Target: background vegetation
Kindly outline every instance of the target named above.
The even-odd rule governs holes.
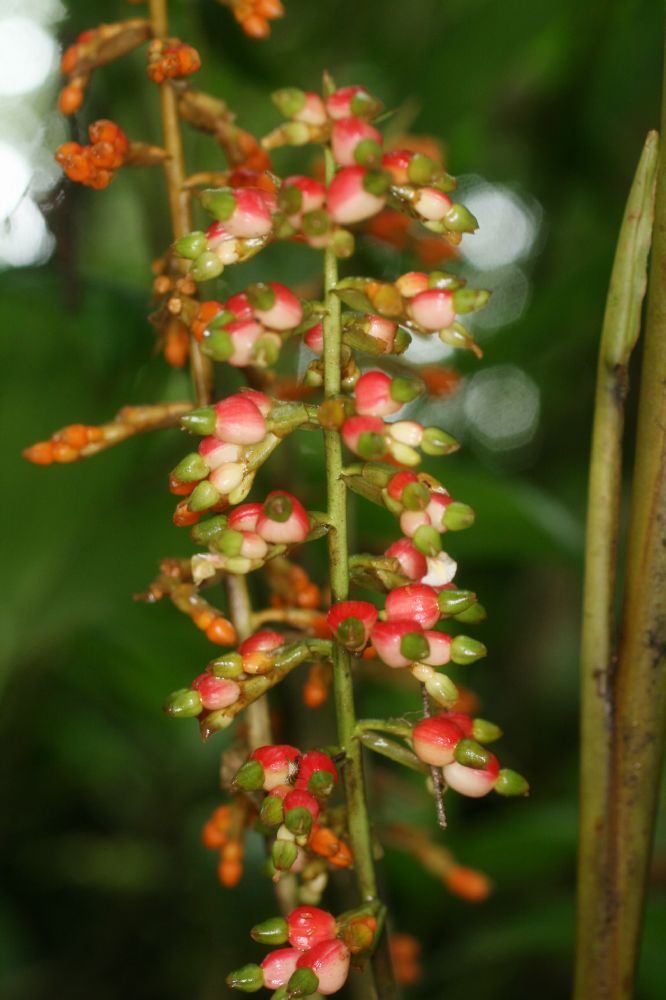
[[[384,869],[396,927],[423,940],[426,977],[409,995],[429,1000],[561,998],[569,994],[572,960],[577,768],[577,656],[584,507],[596,349],[614,243],[628,187],[645,134],[658,121],[663,5],[655,0],[504,0],[287,0],[287,16],[264,45],[245,40],[226,10],[210,0],[173,0],[174,32],[199,47],[205,63],[196,83],[230,101],[242,123],[260,135],[277,121],[267,93],[287,83],[316,88],[323,65],[342,83],[364,82],[417,133],[444,137],[450,170],[513,190],[536,229],[531,253],[488,278],[501,290],[496,329],[479,330],[486,358],[460,364],[470,378],[443,407],[442,425],[461,432],[466,447],[439,468],[449,490],[477,508],[478,526],[451,542],[463,583],[477,588],[490,612],[484,635],[492,655],[466,675],[489,716],[504,726],[503,761],[529,775],[533,791],[529,802],[458,803],[445,839],[461,862],[486,870],[497,886],[491,900],[477,906],[457,901],[406,856],[388,852]],[[190,552],[188,537],[173,527],[165,476],[185,449],[178,432],[130,442],[90,462],[40,470],[20,462],[20,449],[70,421],[103,422],[124,403],[183,397],[188,379],[157,358],[147,316],[150,261],[169,241],[161,176],[127,170],[102,194],[64,186],[48,217],[59,244],[48,265],[0,274],[2,451],[5,480],[0,738],[0,885],[0,995],[7,1000],[43,1000],[56,988],[72,998],[171,1000],[224,996],[223,976],[247,954],[247,927],[271,911],[270,889],[257,873],[258,843],[242,884],[229,894],[217,885],[214,858],[199,845],[200,826],[218,801],[217,768],[224,735],[202,747],[194,725],[172,723],[159,710],[165,694],[189,681],[210,656],[208,642],[170,607],[133,604],[131,595],[145,588],[162,556]],[[159,140],[156,92],[144,79],[141,54],[96,74],[81,123],[111,116],[132,136]],[[663,997],[663,930],[666,923],[666,817],[662,809],[638,998]],[[316,255],[280,246],[230,278],[229,290],[262,274],[303,285],[316,275]],[[291,446],[269,468],[276,481],[320,505],[323,486],[320,456]],[[138,12],[124,3],[70,0],[60,36],[66,41],[88,26]],[[412,688],[397,689],[379,674],[365,686],[362,699],[378,713],[417,707]],[[430,823],[429,807],[377,771],[387,790],[385,816]],[[355,529],[365,549],[386,547],[394,524],[359,501]],[[367,245],[362,248],[364,269],[380,274],[411,269],[414,260]],[[222,160],[208,140],[191,135],[187,144],[189,165],[216,167]],[[301,711],[298,678],[280,701],[286,733]],[[322,577],[323,549],[308,554],[313,575]],[[500,227],[498,245],[513,235]]]

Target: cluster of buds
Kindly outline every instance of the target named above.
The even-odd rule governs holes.
[[[80,424],[72,424],[55,433],[48,441],[38,442],[23,451],[23,457],[36,465],[49,465],[53,463],[70,463],[80,458],[83,450],[92,443],[100,441],[103,435],[99,427]]]
[[[148,59],[147,74],[152,83],[161,84],[168,79],[178,79],[192,75],[201,68],[201,60],[197,50],[175,38],[170,39],[153,39],[148,48]]]
[[[72,115],[80,108],[91,73],[94,69],[110,62],[139,46],[150,36],[151,28],[148,19],[136,18],[122,22],[103,24],[96,28],[84,31],[65,49],[61,61],[61,72],[69,78],[66,86],[61,90],[58,103],[60,111],[66,115]]]
[[[202,833],[202,839],[205,847],[219,852],[218,877],[221,884],[226,888],[233,888],[242,879],[243,869],[245,814],[242,803],[239,799],[228,805],[224,805],[217,807],[204,826]]]
[[[337,769],[330,755],[322,751],[314,750],[303,754],[297,748],[286,745],[274,745],[257,748],[233,778],[232,786],[238,791],[253,792],[262,789],[267,793],[260,806],[259,820],[265,830],[276,832],[270,858],[277,878],[280,872],[303,869],[306,860],[309,839],[317,827],[323,807],[338,781]]]
[[[284,15],[284,8],[280,0],[221,0],[221,2],[230,7],[236,20],[247,35],[256,39],[265,39],[270,33],[270,21],[280,18]]]
[[[256,925],[251,932],[252,938],[259,943],[277,946],[260,965],[247,965],[231,973],[227,978],[228,986],[243,992],[254,992],[264,987],[275,991],[272,1000],[294,1000],[314,995],[327,996],[335,994],[344,986],[349,974],[351,955],[369,952],[375,942],[378,926],[377,918],[370,908],[363,908],[343,914],[337,919],[328,911],[312,906],[299,906],[284,917],[275,917]]]
[[[130,145],[126,135],[119,126],[112,121],[101,119],[91,124],[88,129],[91,144],[83,146],[75,142],[67,142],[60,146],[55,157],[69,179],[96,189],[106,188],[113,179],[115,171],[123,165]]]
[[[264,367],[276,363],[284,341],[298,331],[303,320],[304,310],[302,303],[285,285],[275,282],[255,284],[242,293],[235,294],[222,303],[212,300],[201,302],[191,326],[193,335],[201,344],[201,350],[215,361],[226,362],[234,367]],[[316,316],[311,323],[317,323]]]
[[[448,711],[422,720],[412,728],[412,742],[415,753],[420,760],[431,766],[443,769],[443,774],[446,785],[464,796],[477,798],[486,795],[492,790],[503,796],[526,796],[530,789],[524,777],[511,769],[501,769],[497,757],[483,746],[501,737],[501,730],[494,724],[481,719],[473,719],[469,714]]]
[[[442,342],[451,347],[468,349],[480,356],[481,352],[470,334],[457,320],[455,316],[471,313],[487,305],[490,293],[483,289],[468,289],[464,279],[444,271],[434,271],[429,274],[422,272],[408,272],[391,283],[360,277],[345,278],[336,286],[336,294],[351,308],[362,312],[373,311],[403,326],[407,332],[423,335],[437,335]]]
[[[389,458],[400,465],[417,466],[421,460],[418,449],[427,455],[440,457],[449,454],[459,449],[459,443],[450,435],[438,427],[424,427],[420,422],[412,420],[404,420],[387,423],[381,417],[355,415],[345,420],[341,429],[342,438],[347,447],[356,455],[368,461],[380,462]]]
[[[322,593],[320,588],[311,578],[304,568],[283,557],[277,557],[267,567],[267,582],[271,591],[270,605],[274,608],[294,607],[307,610],[313,610],[319,608],[322,602]]]

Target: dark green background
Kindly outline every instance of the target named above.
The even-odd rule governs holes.
[[[447,843],[462,862],[485,869],[497,884],[493,898],[479,907],[457,901],[402,854],[386,856],[387,893],[397,928],[423,940],[426,976],[412,997],[489,1000],[564,998],[569,994],[572,960],[577,768],[577,654],[585,490],[596,350],[613,248],[628,186],[645,134],[658,120],[663,4],[656,2],[433,0],[286,0],[287,16],[263,45],[244,39],[227,10],[209,0],[172,3],[174,31],[199,47],[205,64],[195,84],[226,98],[246,126],[261,134],[277,122],[267,93],[288,83],[316,88],[322,66],[344,83],[363,82],[392,107],[414,102],[413,130],[444,138],[451,171],[514,187],[544,208],[540,250],[528,266],[532,297],[522,318],[488,340],[483,365],[516,364],[541,390],[541,428],[528,448],[494,453],[468,434],[464,451],[437,468],[452,492],[478,509],[478,525],[450,543],[464,583],[478,590],[491,613],[483,634],[492,654],[466,676],[483,697],[484,713],[505,728],[501,758],[531,778],[530,801],[465,803],[453,805]],[[19,449],[71,421],[102,422],[125,403],[182,397],[188,382],[155,357],[146,312],[150,261],[169,241],[161,175],[126,171],[102,194],[66,187],[50,218],[60,246],[49,266],[1,274],[4,529],[0,743],[0,834],[3,850],[0,913],[0,995],[7,1000],[39,1000],[53,996],[177,1000],[225,996],[225,971],[256,955],[246,929],[271,911],[269,886],[258,876],[259,847],[253,844],[246,879],[230,894],[217,886],[213,858],[199,844],[200,825],[218,801],[217,768],[223,736],[202,747],[193,724],[169,722],[159,710],[166,693],[189,682],[210,656],[210,645],[170,607],[133,604],[163,555],[189,553],[188,538],[173,527],[165,475],[188,445],[177,432],[131,442],[88,463],[42,470],[20,462]],[[102,115],[118,120],[132,137],[159,140],[155,95],[138,54],[96,75],[77,128]],[[650,900],[638,997],[649,1000],[664,996],[664,813]],[[317,256],[283,244],[230,277],[234,288],[262,276],[302,282],[315,274]],[[323,505],[320,459],[310,454],[305,462],[289,444],[271,466],[272,483],[297,488],[311,506]],[[76,0],[61,31],[65,42],[97,20],[136,15],[141,7]],[[416,708],[415,692],[382,683],[365,687],[360,701],[373,714]],[[390,787],[375,815],[433,824],[429,805]],[[393,523],[359,501],[356,525],[364,550],[389,544]],[[190,166],[222,166],[214,145],[196,135],[186,142]],[[298,721],[299,683],[292,684],[280,702],[291,740]],[[408,270],[414,263],[364,250],[363,267]],[[321,542],[309,555],[312,571],[322,579],[324,552]]]

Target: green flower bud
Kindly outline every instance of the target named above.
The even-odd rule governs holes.
[[[399,355],[404,353],[410,345],[412,341],[411,335],[401,327],[399,327],[394,340],[392,353]]]
[[[259,789],[263,786],[265,778],[264,768],[259,761],[253,760],[247,760],[239,769],[236,773],[232,781],[232,786],[236,789],[247,791],[255,791]]]
[[[278,203],[281,210],[288,216],[298,213],[301,209],[303,200],[303,196],[301,191],[297,186],[292,184],[281,188],[278,198]]]
[[[293,508],[291,502],[287,496],[281,495],[277,495],[269,499],[263,506],[263,513],[270,519],[276,522],[283,523],[287,521],[291,515]]]
[[[292,118],[305,108],[306,98],[304,91],[294,87],[282,88],[272,93],[271,99],[281,114],[286,118]]]
[[[196,482],[205,478],[208,474],[209,470],[207,465],[203,459],[196,451],[185,456],[172,471],[172,476],[181,482]]]
[[[465,286],[465,280],[448,272],[436,271],[430,274],[428,282],[428,288],[434,289],[456,290]]]
[[[281,825],[284,818],[284,809],[282,800],[276,795],[269,795],[263,800],[260,812],[260,816],[261,822],[271,829]]]
[[[174,250],[177,255],[187,259],[194,260],[207,250],[207,241],[206,234],[201,231],[194,231],[176,240],[174,244]]]
[[[331,247],[336,258],[341,259],[347,259],[353,255],[355,247],[355,242],[353,234],[347,230],[342,228],[337,228],[333,233],[331,243]]]
[[[409,180],[412,184],[421,185],[428,185],[432,178],[435,168],[435,164],[431,157],[421,153],[415,153],[411,158],[407,170]]]
[[[456,616],[473,605],[476,600],[476,596],[473,592],[465,590],[452,590],[444,589],[438,593],[438,603],[441,613],[448,616]]]
[[[227,528],[227,519],[226,515],[218,514],[204,521],[201,521],[192,527],[190,534],[191,538],[198,544],[207,545],[218,535]]]
[[[374,118],[381,112],[383,105],[375,98],[366,91],[360,90],[352,98],[350,105],[350,109],[352,116],[363,118],[367,120]]]
[[[457,744],[454,754],[455,760],[462,765],[476,769],[482,769],[486,766],[492,755],[479,743],[475,739],[464,738]]]
[[[509,797],[529,795],[529,785],[526,779],[518,773],[510,769],[501,769],[495,784],[494,789],[498,794]]]
[[[421,449],[425,454],[433,456],[442,456],[457,451],[461,445],[454,438],[439,428],[435,427],[429,427],[424,429],[421,445]]]
[[[463,530],[473,524],[475,519],[475,512],[469,505],[456,501],[454,501],[445,508],[443,519],[444,525],[446,529],[452,531]]]
[[[236,652],[230,652],[211,661],[210,667],[214,676],[230,679],[236,679],[243,671],[243,661],[241,655]]]
[[[276,840],[272,846],[271,855],[272,861],[277,871],[288,871],[295,862],[298,856],[298,847],[293,841]]]
[[[498,725],[483,719],[477,718],[473,722],[473,728],[472,733],[474,739],[481,743],[490,743],[495,741],[502,736],[502,731]]]
[[[276,945],[285,943],[288,939],[288,928],[287,921],[281,917],[274,917],[256,925],[252,929],[250,933],[253,940],[261,944]],[[275,798],[275,796],[269,796],[269,798]]]
[[[331,228],[332,223],[328,214],[322,209],[317,209],[304,213],[302,221],[302,230],[307,236],[314,237],[326,234]]]
[[[275,303],[276,295],[275,290],[265,283],[260,282],[252,285],[247,288],[246,293],[249,301],[252,307],[257,310],[266,311],[272,308]]]
[[[487,303],[490,297],[490,291],[483,289],[475,289],[461,288],[453,292],[453,303],[456,314],[464,314],[473,312],[484,307]]]
[[[193,410],[183,416],[180,421],[183,428],[189,432],[203,436],[211,435],[214,432],[216,424],[216,415],[215,410],[211,407],[206,407]]]
[[[415,547],[423,554],[430,557],[436,556],[442,550],[441,539],[439,533],[432,525],[421,525],[414,534],[412,541]]]
[[[332,791],[335,785],[335,780],[332,774],[328,771],[322,770],[312,774],[308,782],[308,791],[316,797],[321,798],[329,795]]]
[[[424,387],[422,383],[412,379],[398,377],[391,380],[390,395],[393,400],[404,404],[412,401],[422,394]]]
[[[364,432],[359,436],[356,450],[361,457],[369,461],[380,459],[386,455],[387,449],[386,442],[383,435],[375,432]]]
[[[402,637],[400,644],[400,651],[403,656],[413,662],[418,661],[428,655],[429,649],[428,639],[421,633],[417,632],[408,633]]]
[[[354,158],[357,164],[366,167],[376,167],[381,164],[382,156],[382,149],[378,142],[371,138],[367,138],[360,141],[354,149]]]
[[[288,830],[297,837],[307,837],[311,831],[312,825],[312,815],[305,807],[296,807],[286,811],[284,821]]]
[[[233,341],[230,334],[225,329],[212,330],[206,335],[201,343],[201,352],[218,362],[225,362],[233,355],[234,351]]]
[[[387,171],[381,170],[368,170],[363,179],[363,187],[367,192],[379,197],[385,194],[390,188],[392,181],[391,175]]]
[[[312,969],[305,967],[296,970],[289,979],[287,986],[289,999],[297,1000],[310,996],[317,991],[319,984],[319,979]]]
[[[206,510],[216,505],[221,500],[221,495],[217,489],[207,480],[202,480],[189,496],[188,507],[192,512],[198,512]]]
[[[259,965],[253,964],[248,964],[228,974],[226,982],[230,988],[249,993],[256,992],[264,987],[264,980],[263,971]]]
[[[483,605],[478,602],[475,602],[467,609],[455,616],[458,621],[464,624],[479,624],[487,620],[487,616],[486,611]]]
[[[217,255],[210,251],[205,251],[198,256],[193,263],[190,274],[195,281],[200,282],[217,278],[224,271],[224,266]]]
[[[444,218],[447,229],[454,232],[469,233],[475,232],[478,227],[478,223],[476,219],[468,209],[459,202],[453,205]]]
[[[453,706],[459,698],[459,692],[455,685],[448,675],[434,672],[425,682],[425,687],[428,694],[441,706],[447,708]]]
[[[236,209],[236,199],[233,190],[229,188],[222,188],[218,189],[207,189],[202,192],[200,198],[202,207],[218,221],[226,221],[231,217]]]
[[[234,557],[240,555],[244,539],[242,532],[227,528],[213,539],[213,546],[215,550],[229,557]]]
[[[487,650],[484,644],[470,637],[459,635],[454,638],[451,647],[451,658],[454,663],[459,664],[466,664],[474,662],[487,654]]]
[[[187,688],[183,688],[172,693],[164,707],[164,711],[171,716],[175,718],[189,718],[198,716],[201,712],[203,708],[200,695],[198,691]]]

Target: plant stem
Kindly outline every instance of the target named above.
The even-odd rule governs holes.
[[[666,714],[666,336],[666,143],[666,72],[664,84],[652,254],[649,281],[634,472],[619,653],[615,684],[616,734],[613,757],[613,789],[614,821],[611,826],[617,908],[616,931],[617,981],[613,998],[632,998],[638,960],[663,755]]]
[[[182,137],[176,94],[169,81],[159,85],[161,115],[164,145],[168,155],[164,163],[172,230],[174,241],[192,230],[190,192],[183,187],[186,175],[184,160]],[[190,364],[196,400],[199,406],[206,405],[212,397],[214,380],[212,360],[201,353],[196,339],[190,337]],[[168,0],[149,0],[149,13],[153,38],[168,38]]]
[[[576,997],[606,996],[611,987],[614,941],[611,933],[617,901],[613,885],[608,816],[612,807],[611,778],[613,731],[612,675],[617,631],[615,618],[616,572],[622,469],[622,443],[630,356],[639,335],[641,308],[645,292],[654,205],[654,190],[658,142],[654,131],[647,137],[625,209],[611,277],[600,346],[589,480],[581,650],[581,759],[577,929]]]
[[[346,796],[348,827],[358,889],[364,903],[377,901],[377,888],[363,768],[362,747],[355,730],[356,718],[350,653],[338,643],[334,643],[333,652],[334,685],[338,740],[346,755],[342,770]],[[347,600],[349,591],[346,487],[342,476],[342,445],[338,430],[326,430],[324,434],[329,521],[332,527],[328,538],[332,602]],[[334,293],[338,277],[337,259],[332,249],[326,249],[324,261],[324,286],[326,310],[324,321],[324,390],[326,399],[337,397],[341,387],[341,343],[340,301]],[[372,958],[374,984],[368,1000],[391,1000],[395,995],[395,987],[385,945],[386,935],[384,931],[379,947]],[[325,149],[327,183],[332,179],[334,168],[332,153]]]

